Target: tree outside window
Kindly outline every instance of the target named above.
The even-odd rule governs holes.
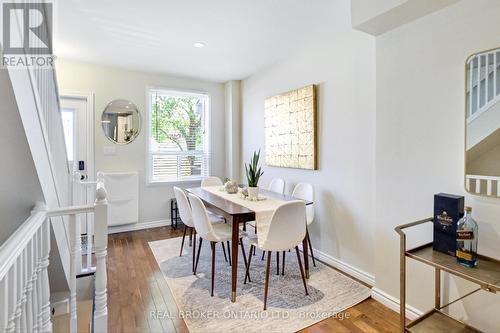
[[[151,101],[151,108],[150,112],[151,126],[150,150],[153,156],[153,178],[160,180],[165,180],[201,177],[208,173],[208,168],[206,148],[205,114],[207,110],[208,96],[204,95],[184,93],[179,94],[160,91],[154,91],[150,93]]]

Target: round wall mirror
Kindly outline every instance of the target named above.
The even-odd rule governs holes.
[[[104,110],[101,119],[101,123],[104,134],[110,140],[118,144],[126,144],[130,143],[138,136],[141,126],[141,121],[140,114],[135,104],[127,100],[119,99],[109,103]]]

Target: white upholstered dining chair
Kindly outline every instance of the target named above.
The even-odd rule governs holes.
[[[294,188],[292,193],[292,197],[303,200],[308,201],[314,202],[314,189],[312,185],[307,183],[298,183]],[[314,220],[314,208],[313,204],[309,204],[311,205],[306,205],[306,235],[308,243],[310,254],[312,258],[313,266],[316,267],[314,253],[309,234],[308,227]],[[281,266],[282,275],[284,275],[285,267],[285,252],[282,252],[282,259]],[[277,273],[278,275],[280,270],[279,263],[279,256],[277,253]],[[262,259],[262,261],[264,257],[264,253]]]
[[[314,202],[314,189],[312,185],[307,183],[298,183],[294,188],[292,193],[292,197],[308,201]],[[311,243],[309,234],[308,227],[314,220],[314,204],[306,205],[306,220],[307,224],[306,231],[306,235],[311,255],[314,268],[316,267],[312,244]]]
[[[279,206],[275,211],[270,219],[268,231],[264,234],[258,232],[257,235],[248,236],[251,245],[248,259],[247,270],[244,283],[248,282],[246,277],[250,278],[249,273],[252,255],[252,250],[256,247],[267,253],[267,259],[264,296],[264,310],[267,310],[267,300],[269,284],[269,276],[272,251],[277,253],[286,251],[295,247],[298,264],[301,273],[306,295],[308,295],[307,286],[298,246],[303,240],[306,234],[306,225],[305,221],[306,215],[305,203],[300,200],[295,200],[286,202]]]
[[[223,184],[222,180],[219,178],[214,176],[210,176],[208,177],[204,177],[201,182],[201,187],[216,186],[222,186]]]
[[[276,178],[272,179],[269,185],[268,190],[274,192],[281,194],[285,193],[284,192],[285,185],[285,181],[283,179],[279,178]]]
[[[228,242],[232,240],[232,228],[230,225],[221,223],[214,224],[210,222],[209,216],[205,206],[201,199],[192,194],[188,194],[192,209],[193,222],[197,233],[200,238],[199,242],[198,251],[194,268],[194,275],[196,273],[199,260],[201,247],[204,239],[205,240],[209,241],[211,246],[212,259],[211,284],[211,296],[214,296],[214,287],[215,279],[214,281],[215,269],[215,256],[216,244],[220,242],[224,247],[224,242]],[[243,245],[242,239],[246,234],[240,230],[239,241],[244,259],[245,268],[247,268],[247,262],[245,252]]]
[[[283,194],[284,194],[285,182],[283,179],[279,178],[273,178],[270,183],[268,187],[268,190],[276,193]],[[256,229],[256,225],[255,221],[251,221],[247,223],[247,224]],[[254,256],[255,254],[255,248],[253,252]],[[262,258],[264,258],[264,254],[263,252]]]
[[[186,193],[182,189],[178,187],[174,187],[174,192],[178,207],[180,217],[184,225],[184,230],[182,239],[180,252],[180,256],[182,256],[183,248],[187,231],[189,230],[193,241],[192,269],[194,273],[196,246],[196,231],[194,225],[190,204],[187,198]],[[210,213],[209,216],[210,223],[221,223],[223,220],[219,217]],[[225,255],[225,249],[224,252]]]

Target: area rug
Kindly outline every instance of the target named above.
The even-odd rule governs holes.
[[[196,277],[192,272],[192,248],[186,245],[181,258],[179,254],[181,237],[151,242],[149,244],[177,304],[179,314],[185,321],[190,332],[294,332],[332,316],[341,319],[340,312],[370,297],[370,289],[356,281],[317,261],[315,268],[310,261],[310,277],[308,281],[309,296],[305,295],[295,251],[286,252],[285,275],[276,275],[276,254],[272,255],[270,282],[267,311],[263,311],[263,302],[265,275],[265,260],[261,260],[262,253],[258,250],[251,263],[251,283],[243,284],[245,270],[241,250],[239,249],[237,299],[235,303],[230,302],[231,288],[231,267],[225,261],[221,245],[217,243],[216,254],[216,265],[214,298],[210,296],[211,276],[211,254],[209,242],[203,244]],[[249,244],[244,244],[248,255]],[[280,265],[283,258],[280,254]]]

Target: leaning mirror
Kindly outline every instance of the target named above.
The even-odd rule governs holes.
[[[139,112],[135,104],[127,100],[120,99],[112,101],[108,104],[102,114],[101,121],[102,128],[105,135],[108,139],[118,144],[126,144],[130,143],[138,136],[141,126],[141,120]]]
[[[465,185],[468,192],[475,194],[500,198],[500,48],[482,52],[471,55],[466,62],[466,114],[465,167]]]

